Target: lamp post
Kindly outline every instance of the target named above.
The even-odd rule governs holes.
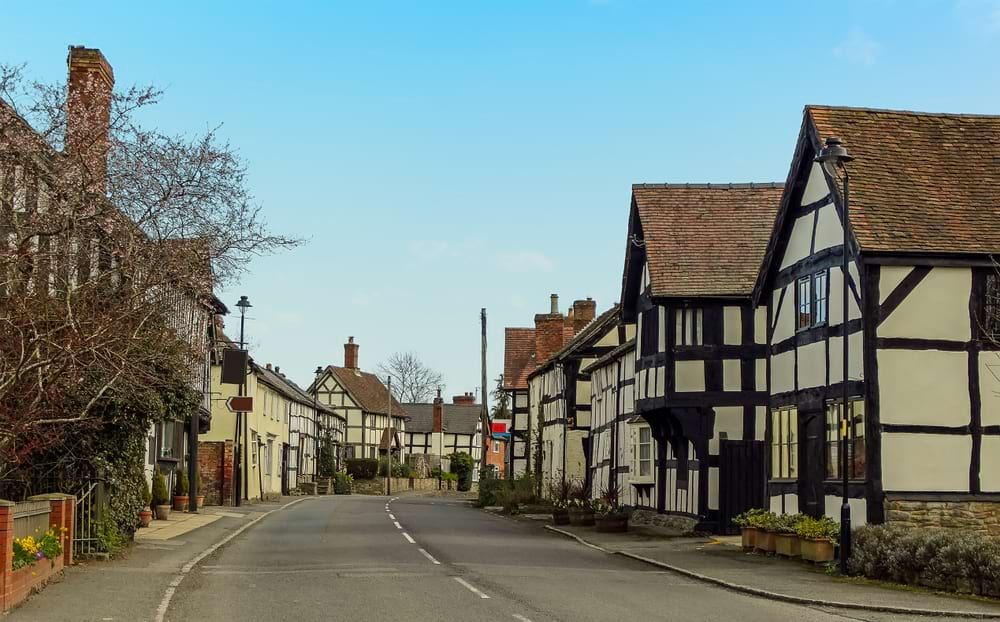
[[[244,455],[243,449],[244,439],[244,412],[236,412],[236,420],[234,468],[236,472],[235,479],[235,488],[234,503],[238,508],[241,504],[245,482],[243,465]],[[245,324],[245,317],[247,309],[252,307],[247,296],[242,295],[236,305],[240,310],[240,333],[239,344],[241,350],[245,350],[245,340],[244,336]],[[239,387],[239,396],[246,396],[246,374],[245,369]]]
[[[849,416],[849,336],[848,325],[849,303],[849,257],[850,253],[849,236],[849,176],[846,164],[855,158],[848,153],[841,139],[836,137],[828,137],[815,161],[820,163],[826,172],[833,180],[838,180],[838,171],[843,182],[843,209],[842,218],[843,240],[842,264],[843,274],[843,360],[841,420],[841,452],[842,498],[840,532],[840,573],[847,575],[847,563],[851,553],[851,513],[848,494],[849,468],[848,455],[849,449],[848,436],[851,424]]]

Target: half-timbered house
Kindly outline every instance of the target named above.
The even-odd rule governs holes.
[[[432,467],[439,465],[441,457],[446,457],[454,453],[463,452],[470,454],[474,463],[473,479],[478,482],[479,463],[483,446],[480,426],[481,406],[476,404],[474,395],[470,393],[453,397],[453,404],[446,404],[440,395],[440,390],[433,403],[406,403],[402,405],[409,417],[405,434],[407,454],[412,457],[418,454],[428,457],[426,462]]]
[[[634,337],[582,369],[591,379],[590,479],[592,498],[599,498],[616,491],[620,503],[631,506],[650,506],[649,487],[630,485],[634,479],[637,484],[653,480],[652,462],[655,450],[649,426],[641,418],[634,415],[635,343]]]
[[[508,327],[505,331],[505,342],[503,388],[509,399],[511,416],[510,429],[511,437],[507,447],[506,472],[514,477],[522,475],[530,470],[530,457],[528,450],[530,427],[528,411],[528,385],[527,376],[535,368],[535,329]]]
[[[763,502],[763,444],[767,395],[764,382],[765,356],[765,314],[755,312],[750,299],[781,196],[782,184],[641,184],[633,186],[622,293],[623,321],[637,323],[635,378],[635,412],[648,424],[655,443],[654,477],[631,479],[639,499],[648,500],[656,511],[683,515],[699,521],[706,529],[728,528],[730,516]]]
[[[589,319],[567,343],[529,374],[529,416],[533,427],[530,450],[537,461],[534,471],[544,486],[557,481],[568,481],[590,489],[589,470],[591,411],[591,378],[580,370],[628,339],[626,327],[618,324],[619,308],[615,305],[597,317],[593,317],[594,301],[576,301],[571,317],[578,319],[582,311]]]
[[[804,114],[780,210],[757,285],[756,299],[767,311],[769,416],[766,435],[770,444],[768,497],[772,510],[839,517],[842,469],[846,463],[853,523],[899,521],[915,526],[960,525],[982,530],[1000,524],[1000,387],[997,377],[997,273],[992,258],[1000,249],[1000,117],[809,106]],[[840,137],[855,160],[845,166],[850,177],[849,242],[844,248],[842,171],[826,169],[813,161],[827,137]],[[847,461],[839,454],[843,382],[849,385]],[[842,371],[845,332],[849,344],[848,377]],[[846,323],[843,310],[845,277],[848,286]],[[847,276],[841,267],[845,251],[850,262]]]
[[[343,367],[331,365],[320,369],[307,391],[322,403],[331,407],[346,419],[344,458],[374,458],[390,455],[401,462],[405,459],[405,424],[408,414],[376,375],[361,370],[358,366],[358,346],[350,336],[345,346],[345,362]]]

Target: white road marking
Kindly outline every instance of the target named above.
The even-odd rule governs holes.
[[[475,587],[464,580],[460,577],[453,577],[454,580],[472,592],[477,595],[482,599],[489,599],[490,597]]]
[[[521,622],[533,622],[528,618],[519,614],[512,614],[512,617],[520,621]]]
[[[394,521],[394,524],[397,529],[402,529],[402,528],[398,521]]]
[[[204,551],[183,566],[177,576],[170,582],[158,607],[154,618],[154,622],[164,622],[171,601],[176,589],[180,585],[184,578],[197,564],[227,543],[238,536],[258,522],[271,514],[282,511],[296,504],[309,499],[309,497],[304,497],[279,508],[262,513]]]
[[[432,556],[424,549],[420,547],[419,552],[420,552],[430,561],[434,564],[436,565],[440,565],[440,562],[437,560]]]
[[[396,520],[394,515],[391,513],[390,512],[389,517],[391,520]]]
[[[403,531],[403,536],[407,539],[409,543],[414,544],[416,544],[415,540],[407,533]]]

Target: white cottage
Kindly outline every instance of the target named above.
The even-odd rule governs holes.
[[[403,406],[409,417],[405,434],[407,455],[423,455],[429,458],[428,462],[432,468],[441,456],[446,457],[454,453],[462,452],[470,454],[474,463],[473,479],[478,482],[480,461],[483,448],[481,426],[481,406],[476,403],[474,394],[470,393],[453,397],[453,404],[445,404],[439,392],[433,403],[405,403]]]
[[[592,498],[598,498],[617,490],[619,503],[631,506],[650,505],[650,499],[639,497],[642,488],[631,486],[631,482],[653,481],[653,467],[654,445],[649,426],[641,418],[634,415],[635,343],[634,337],[581,370],[591,378],[590,478]]]
[[[766,248],[782,192],[781,184],[641,184],[633,186],[622,294],[623,322],[637,322],[635,357],[635,413],[650,427],[637,426],[638,451],[646,452],[646,437],[652,436],[654,473],[630,478],[631,497],[659,512],[681,515],[697,521],[704,529],[729,530],[733,516],[764,501],[764,434],[767,397],[765,379],[765,314],[755,312],[750,300],[755,278]]]
[[[1000,117],[808,106],[805,112],[781,206],[754,296],[767,312],[768,378],[768,499],[772,510],[839,517],[842,465],[838,444],[843,385],[843,338],[849,338],[849,492],[853,523],[899,521],[916,526],[959,525],[1000,534],[1000,383],[997,372],[997,274],[992,255],[1000,251]],[[850,175],[848,317],[843,318],[843,185],[813,160],[826,138],[839,136],[855,159],[846,166]],[[938,503],[928,512],[926,502]]]

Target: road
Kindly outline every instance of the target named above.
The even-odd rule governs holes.
[[[890,616],[853,611],[841,613],[776,602],[734,593],[674,575],[638,562],[592,550],[531,525],[488,514],[458,502],[438,498],[353,496],[314,498],[267,517],[191,568],[165,606],[164,619],[171,622],[207,620],[257,621],[289,619],[298,622],[317,620],[447,622],[509,621],[526,622],[604,622],[615,619],[733,621],[814,620],[818,621],[889,620]]]

